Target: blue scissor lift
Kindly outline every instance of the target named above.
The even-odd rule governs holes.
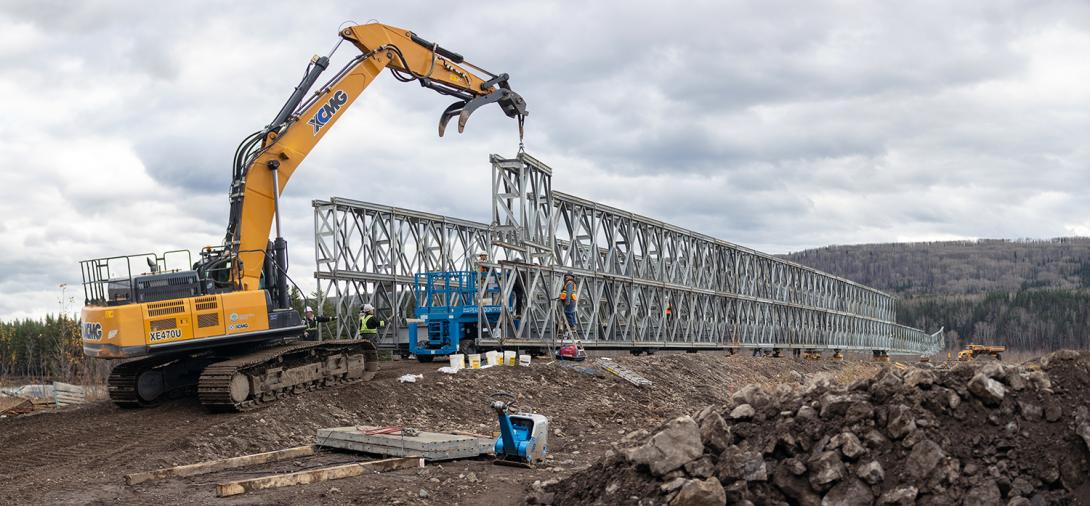
[[[493,327],[500,317],[501,307],[498,283],[488,282],[482,294],[492,303],[482,305],[478,304],[478,282],[484,282],[485,273],[469,271],[441,271],[415,274],[413,289],[417,304],[415,317],[423,322],[409,326],[409,350],[420,362],[430,362],[437,356],[444,356],[456,353],[474,353],[479,323],[486,322]],[[426,330],[426,338],[420,338],[419,333],[421,326]]]

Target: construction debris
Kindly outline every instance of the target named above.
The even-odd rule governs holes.
[[[100,387],[82,386],[59,382],[54,382],[52,387],[54,402],[57,407],[62,407],[80,404],[90,401],[104,399],[107,397],[104,388]]]
[[[53,385],[41,384],[28,384],[14,387],[0,387],[0,394],[4,394],[27,398],[53,398]]]
[[[648,387],[652,385],[652,382],[629,368],[609,358],[602,357],[595,362],[597,366],[639,387]]]
[[[5,395],[7,394],[0,394],[0,415],[16,415],[28,413],[34,410],[32,400],[27,398]]]
[[[33,384],[0,388],[0,415],[11,416],[25,414],[38,410],[53,407],[64,407],[82,404],[87,402],[106,398],[105,388],[98,386],[82,386],[59,382],[54,382],[50,384]]]
[[[623,504],[638,496],[650,504],[928,504],[1067,504],[1090,487],[1090,392],[1085,387],[1090,377],[1090,353],[1058,352],[1024,366],[963,363],[949,371],[920,368],[883,367],[876,375],[839,387],[822,374],[812,377],[805,385],[749,386],[734,393],[730,402],[674,419],[647,437],[621,442],[596,464],[528,497],[530,502],[562,504]]]

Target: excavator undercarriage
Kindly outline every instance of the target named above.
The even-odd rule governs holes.
[[[286,396],[339,384],[370,380],[378,369],[377,352],[372,342],[359,340],[338,340],[334,341],[303,341],[258,351],[208,366],[201,375],[198,385],[198,396],[203,405],[213,411],[243,411],[256,408]]]
[[[331,386],[370,380],[378,369],[376,348],[371,342],[362,340],[332,340],[328,341],[301,341],[270,346],[228,358],[221,355],[178,355],[166,357],[151,357],[120,364],[112,370],[109,380],[109,391],[112,402],[123,408],[135,408],[151,406],[166,398],[189,393],[195,388],[201,403],[211,411],[222,412],[245,411],[288,396]]]

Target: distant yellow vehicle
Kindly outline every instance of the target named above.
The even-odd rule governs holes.
[[[966,348],[958,352],[957,361],[971,361],[980,355],[988,355],[992,356],[997,360],[1002,360],[1002,353],[1007,350],[1007,346],[995,345],[986,345],[968,344]]]

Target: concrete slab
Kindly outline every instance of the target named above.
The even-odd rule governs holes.
[[[370,426],[351,426],[319,429],[316,443],[321,446],[395,457],[422,456],[428,461],[447,460],[476,457],[493,451],[494,440],[465,435],[461,435],[420,431],[407,435],[399,431]]]

